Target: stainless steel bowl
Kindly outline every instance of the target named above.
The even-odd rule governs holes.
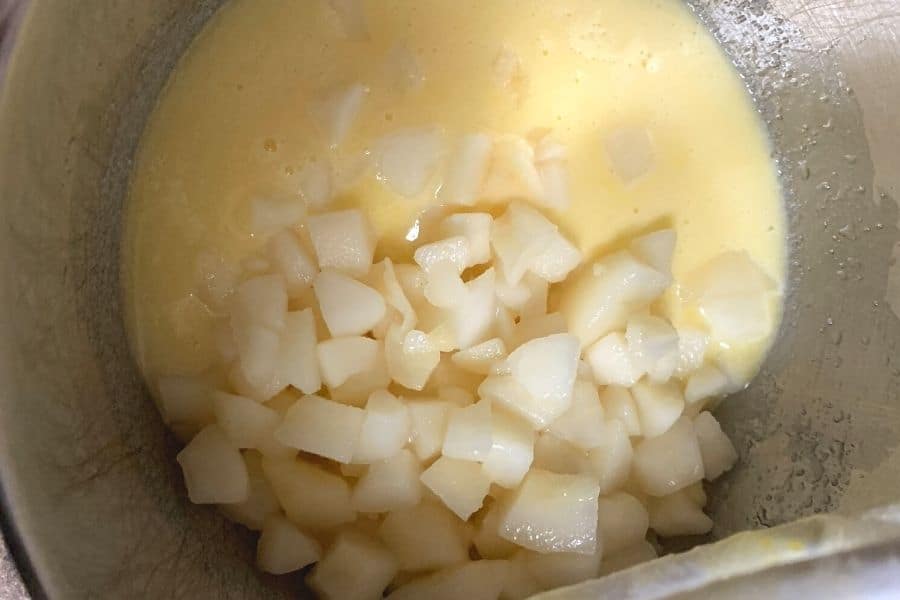
[[[254,571],[250,539],[208,509],[189,505],[173,460],[176,446],[163,427],[130,359],[121,317],[118,264],[122,208],[134,150],[146,118],[172,66],[222,0],[33,0],[20,33],[0,103],[0,458],[6,528],[33,594],[55,597],[281,597],[299,588],[299,581],[265,578]],[[806,0],[694,0],[690,3],[740,69],[769,128],[784,183],[790,220],[791,286],[782,333],[762,373],[748,391],[725,402],[719,414],[740,450],[741,466],[710,491],[716,538],[829,512],[850,515],[900,499],[900,296],[898,205],[900,159],[900,4],[895,0],[810,1]],[[872,565],[884,565],[899,545],[888,541]],[[664,574],[669,560],[647,567]]]

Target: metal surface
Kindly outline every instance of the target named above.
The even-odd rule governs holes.
[[[249,541],[207,509],[188,505],[173,459],[176,444],[167,436],[133,369],[122,329],[117,289],[119,225],[131,157],[145,118],[173,63],[221,0],[35,0],[24,26],[0,105],[0,225],[0,465],[8,522],[25,551],[19,553],[36,594],[60,598],[285,596],[298,582],[269,580],[255,573]],[[848,514],[900,498],[900,354],[900,276],[895,258],[900,254],[897,205],[900,156],[900,3],[895,1],[695,0],[689,3],[714,32],[745,77],[769,128],[785,183],[791,227],[791,290],[782,334],[762,374],[748,391],[726,402],[719,413],[740,449],[741,465],[711,492],[716,538],[831,510]]]

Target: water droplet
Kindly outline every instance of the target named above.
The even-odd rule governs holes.
[[[832,129],[833,125],[833,121],[830,117],[822,126],[822,129],[828,130]],[[828,97],[823,97],[819,99],[825,101],[826,101]]]
[[[278,149],[278,145],[275,139],[269,138],[264,141],[263,146],[264,150],[268,152],[276,152]]]

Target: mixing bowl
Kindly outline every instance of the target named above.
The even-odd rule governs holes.
[[[145,120],[177,58],[222,2],[218,0],[33,0],[21,26],[0,102],[0,450],[5,531],[33,596],[60,598],[284,597],[301,588],[299,580],[269,578],[255,572],[251,538],[209,509],[188,504],[174,460],[177,444],[166,432],[130,358],[123,325],[118,272],[122,211],[133,157]],[[826,512],[840,515],[731,538],[718,545],[654,562],[573,592],[578,597],[651,597],[780,592],[818,586],[834,593],[845,583],[900,594],[897,563],[900,546],[891,510],[864,512],[900,499],[900,273],[897,193],[900,176],[900,6],[896,0],[692,0],[691,9],[713,31],[742,74],[769,129],[783,182],[790,225],[790,285],[782,331],[761,374],[749,389],[725,402],[718,414],[740,452],[740,466],[710,490],[715,540],[746,530],[760,530]]]

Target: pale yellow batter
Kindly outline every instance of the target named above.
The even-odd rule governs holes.
[[[382,135],[410,126],[438,126],[450,137],[468,132],[527,133],[546,127],[568,148],[572,206],[552,217],[589,257],[615,247],[633,234],[672,225],[679,235],[673,273],[680,280],[719,252],[742,248],[781,286],[784,280],[785,236],[780,191],[767,140],[741,81],[708,33],[677,0],[369,0],[364,2],[369,35],[349,40],[341,20],[324,0],[232,0],[199,36],[174,73],[147,128],[133,181],[125,246],[126,298],[136,354],[147,374],[198,371],[213,361],[212,314],[195,295],[198,256],[211,253],[235,264],[256,251],[260,242],[249,235],[245,217],[250,201],[262,197],[297,194],[299,169],[312,158],[333,160],[349,183],[337,205],[364,205],[383,240],[377,254],[407,255],[406,233],[422,209],[434,203],[433,193],[411,200],[398,197],[368,170],[357,181],[350,177],[355,161]],[[335,87],[363,83],[368,89],[360,116],[339,153],[332,156],[310,117],[313,105]],[[647,175],[627,186],[613,170],[603,144],[608,135],[625,127],[647,130],[654,144],[654,166]],[[755,366],[768,344],[760,344],[742,359]],[[397,77],[398,56],[415,67]]]

